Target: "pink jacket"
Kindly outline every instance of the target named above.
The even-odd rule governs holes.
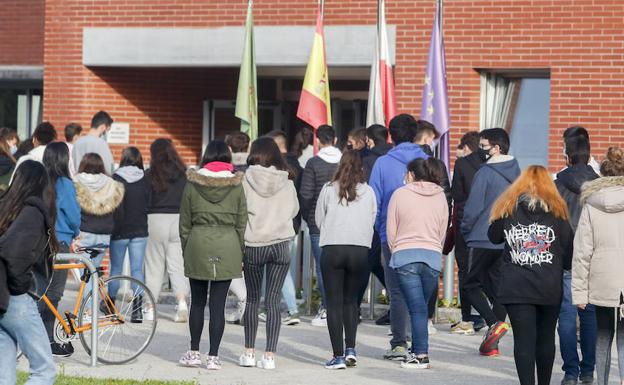
[[[402,250],[419,248],[441,252],[447,229],[448,221],[448,207],[443,188],[433,183],[427,182],[413,182],[395,191],[389,203],[387,223],[387,238],[389,247],[392,253]]]

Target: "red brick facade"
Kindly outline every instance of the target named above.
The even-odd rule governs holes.
[[[43,65],[44,36],[44,0],[0,0],[0,65]]]
[[[561,131],[570,124],[581,123],[589,128],[592,135],[593,152],[600,160],[609,145],[623,143],[624,135],[624,2],[620,0],[551,0],[539,1],[513,0],[446,0],[444,12],[444,28],[452,128],[452,144],[456,144],[461,132],[478,128],[480,104],[480,78],[475,69],[484,68],[508,69],[530,68],[549,69],[551,74],[550,169],[559,169],[562,165]],[[106,109],[118,120],[131,123],[131,142],[145,151],[155,136],[171,135],[187,160],[194,162],[199,154],[201,139],[201,101],[208,97],[235,98],[237,69],[88,69],[81,64],[82,28],[87,27],[209,27],[244,24],[245,2],[238,0],[192,0],[171,2],[167,0],[97,0],[45,0],[45,33],[44,118],[60,126],[72,120],[87,125],[91,114],[100,109]],[[435,0],[387,0],[387,23],[397,25],[396,86],[399,111],[419,113],[423,78]],[[314,25],[316,0],[269,0],[255,3],[255,25]],[[326,25],[375,24],[376,0],[326,0]],[[25,37],[25,47],[17,47],[5,37],[7,28],[13,36],[21,26],[0,23],[0,60],[6,60],[5,50],[8,43],[18,62],[30,60],[38,45]],[[0,1],[0,5],[10,4],[9,20],[19,14],[29,18],[41,13],[35,1]],[[34,32],[37,22],[27,23]],[[17,3],[24,9],[13,10]]]

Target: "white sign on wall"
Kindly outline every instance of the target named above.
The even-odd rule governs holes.
[[[129,136],[130,128],[129,123],[114,122],[111,127],[111,128],[107,134],[107,142],[110,144],[129,144]]]

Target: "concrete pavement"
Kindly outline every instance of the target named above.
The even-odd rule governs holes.
[[[497,385],[518,383],[513,358],[513,337],[510,333],[500,344],[502,355],[493,359],[478,356],[477,350],[482,338],[482,333],[472,336],[457,336],[449,334],[449,325],[438,325],[440,332],[430,338],[430,353],[432,370],[410,370],[400,368],[398,363],[382,360],[381,356],[388,345],[387,327],[381,327],[369,322],[362,323],[358,331],[357,347],[359,358],[358,368],[339,371],[325,370],[322,365],[330,357],[330,345],[327,328],[312,327],[308,319],[298,326],[283,326],[278,347],[277,370],[269,371],[253,368],[241,368],[236,364],[243,349],[244,335],[243,327],[227,324],[220,352],[223,368],[219,371],[208,371],[203,368],[185,368],[177,366],[177,361],[182,353],[189,348],[188,325],[172,322],[173,306],[164,304],[159,307],[160,317],[155,337],[146,351],[134,362],[124,365],[112,366],[99,364],[97,368],[88,367],[89,359],[78,340],[73,341],[77,352],[70,358],[56,359],[60,370],[69,375],[132,379],[191,380],[201,384],[234,384],[238,385],[257,384],[363,384],[426,384],[431,385],[462,384]],[[558,352],[551,384],[559,384],[561,377],[561,362]],[[201,347],[202,353],[208,350],[208,324],[206,321]],[[264,347],[264,324],[260,323],[257,344],[261,351]],[[617,362],[612,369],[612,383],[617,385]],[[19,366],[25,369],[27,365],[26,359],[22,359]]]

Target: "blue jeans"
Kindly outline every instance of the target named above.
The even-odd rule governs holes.
[[[415,354],[428,354],[428,304],[433,292],[437,289],[439,276],[439,272],[430,268],[427,264],[418,262],[406,265],[396,269],[400,288],[408,308],[411,321],[412,345],[411,351]]]
[[[560,349],[563,362],[562,370],[565,372],[565,377],[578,379],[580,374],[581,377],[593,375],[595,364],[597,333],[596,311],[594,305],[588,304],[585,310],[581,310],[571,302],[571,273],[565,270],[563,278],[563,299],[560,310],[558,331],[560,342]],[[576,319],[578,313],[580,321],[580,344],[582,356],[582,361],[580,361],[577,346],[577,336]]]
[[[126,250],[128,251],[130,266],[131,276],[144,283],[143,263],[147,242],[147,237],[142,238],[124,239],[112,240],[110,243],[110,276],[120,275],[122,273]],[[108,292],[111,298],[115,298],[119,288],[118,286],[119,282],[115,281],[109,285]],[[137,288],[133,286],[133,291]]]
[[[390,322],[392,337],[390,344],[392,349],[398,346],[407,347],[407,324],[408,312],[402,291],[399,284],[399,278],[397,272],[389,266],[391,255],[387,242],[382,241],[382,256],[386,288],[390,298]]]
[[[101,252],[98,253],[96,257],[92,259],[92,261],[96,267],[100,267],[104,258],[106,249],[110,243],[110,235],[106,234],[97,234],[86,232],[81,232],[80,237],[78,243],[80,247],[90,247],[98,245],[105,245]]]
[[[324,286],[321,269],[321,255],[322,251],[319,245],[320,241],[320,234],[310,234],[310,238],[312,251],[315,261],[315,269],[317,280],[317,285],[319,289],[321,296],[321,308],[326,309],[326,298]]]
[[[0,385],[16,384],[16,358],[18,344],[30,363],[30,375],[25,385],[50,385],[54,383],[56,373],[56,369],[47,335],[35,302],[28,294],[10,297],[9,305],[6,313],[0,317],[0,366]]]
[[[297,247],[297,242],[298,234],[290,241],[289,246],[291,261],[290,267],[282,288],[282,295],[287,306],[289,314],[298,313],[298,309],[296,301],[296,293],[294,281],[293,277],[292,272],[296,267]]]

